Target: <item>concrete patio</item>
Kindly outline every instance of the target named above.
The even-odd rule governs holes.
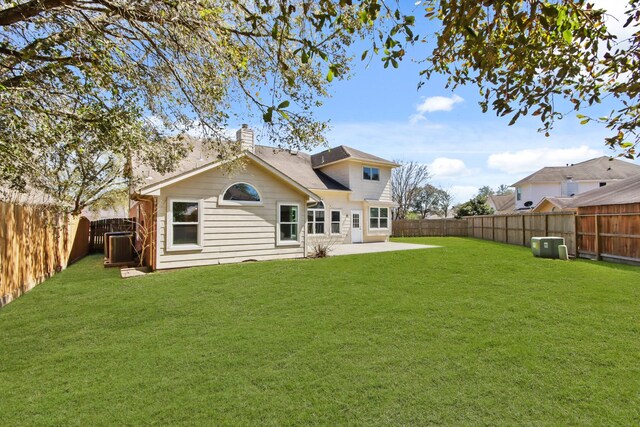
[[[387,242],[376,242],[374,243],[366,243],[346,244],[336,245],[329,250],[329,256],[333,256],[373,253],[384,252],[410,250],[437,248],[440,246],[415,244],[409,243]]]

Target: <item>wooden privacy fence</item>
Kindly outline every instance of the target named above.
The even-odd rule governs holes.
[[[640,203],[622,205],[609,205],[580,208],[576,216],[577,232],[577,242],[579,255],[585,258],[602,259],[626,262],[640,263]]]
[[[427,237],[444,236],[467,236],[468,230],[467,220],[462,219],[425,219],[421,220],[393,220],[392,225],[393,237],[414,237],[423,236]]]
[[[575,221],[575,214],[571,212],[555,212],[551,213],[533,213],[506,215],[477,216],[464,218],[468,224],[468,236],[493,241],[530,247],[531,238],[548,236],[563,237],[570,254],[576,256]]]
[[[570,254],[577,257],[610,260],[635,263],[640,263],[640,204],[628,204],[630,205],[602,206],[587,208],[580,208],[578,214],[571,212],[533,213],[466,217],[459,220],[394,220],[392,225],[394,237],[435,236],[465,236],[530,247],[531,238],[547,236],[563,237]]]
[[[86,255],[88,248],[89,222],[84,218],[73,217],[54,211],[49,206],[23,205],[0,202],[0,306],[7,304],[72,262]]]
[[[135,218],[110,218],[106,219],[102,219],[91,222],[90,231],[90,235],[89,252],[104,252],[104,234],[108,232],[118,232],[123,231],[136,232],[136,222]]]

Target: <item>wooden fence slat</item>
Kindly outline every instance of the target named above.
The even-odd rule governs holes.
[[[54,211],[49,206],[14,204],[0,201],[0,307],[15,299],[58,271],[65,268],[69,263],[69,257],[76,240],[78,218]],[[82,258],[86,253],[80,246],[75,253],[76,259]]]

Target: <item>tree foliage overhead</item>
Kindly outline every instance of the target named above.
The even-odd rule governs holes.
[[[194,130],[201,134],[222,157],[231,156],[237,147],[227,143],[224,131],[230,118],[245,122],[252,113],[264,120],[266,136],[282,147],[308,148],[323,142],[326,124],[314,119],[312,111],[327,94],[326,87],[332,80],[349,74],[348,47],[357,36],[376,28],[378,15],[388,13],[379,2],[367,0],[353,5],[351,1],[191,0],[29,0],[0,2],[0,155],[9,158],[0,171],[16,185],[33,158],[47,151],[55,150],[58,135],[49,130],[58,129],[63,121],[70,127],[117,128],[135,127],[142,138],[137,141],[115,132],[107,136],[112,152],[124,156],[135,155],[158,170],[169,169],[182,154],[166,136]],[[399,49],[391,49],[390,56],[398,56]]]
[[[525,114],[540,117],[543,132],[549,132],[557,119],[608,98],[619,101],[619,107],[603,118],[581,116],[584,124],[592,120],[605,123],[613,132],[605,143],[632,158],[639,142],[640,31],[635,31],[628,41],[617,40],[605,27],[605,12],[592,7],[586,0],[425,0],[403,11],[406,4],[395,0],[45,0],[0,0],[0,157],[0,177],[20,186],[26,173],[33,170],[33,159],[55,149],[62,122],[68,128],[91,127],[109,142],[109,151],[124,158],[133,156],[159,170],[169,170],[184,153],[184,148],[165,137],[196,129],[222,157],[232,156],[239,147],[226,143],[224,130],[230,121],[245,122],[253,113],[265,123],[264,134],[277,145],[305,149],[324,142],[325,124],[314,119],[313,110],[327,94],[327,86],[333,79],[349,76],[350,45],[364,35],[372,43],[360,57],[365,58],[378,54],[386,66],[398,67],[410,43],[419,47],[424,66],[421,85],[434,74],[445,74],[450,88],[470,84],[477,85],[483,98],[480,107],[511,118],[512,124]],[[638,30],[640,19],[640,0],[629,0],[626,25]],[[117,129],[136,129],[136,138],[128,137]]]
[[[639,104],[640,84],[640,32],[636,30],[630,40],[621,41],[608,32],[605,22],[605,11],[595,8],[585,0],[481,0],[431,0],[423,2],[426,17],[435,22],[438,28],[435,34],[428,34],[421,39],[433,45],[424,59],[426,66],[422,73],[422,85],[434,74],[448,75],[448,86],[453,89],[461,85],[474,84],[478,86],[482,97],[481,106],[485,112],[491,109],[501,116],[511,116],[511,125],[526,114],[539,117],[542,124],[541,130],[548,135],[556,120],[569,113],[600,102],[607,96],[615,98],[620,106],[607,116],[595,119],[605,123],[613,133],[604,143],[615,149],[621,149],[626,157],[633,157],[640,138],[637,128],[640,123]],[[637,30],[640,22],[640,1],[630,0],[625,24]],[[593,119],[579,114],[584,124]]]

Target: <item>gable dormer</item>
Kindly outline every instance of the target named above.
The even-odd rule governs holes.
[[[397,163],[345,146],[340,146],[312,155],[312,168],[320,171],[352,190],[350,200],[391,200],[390,182],[392,169],[399,166]]]

